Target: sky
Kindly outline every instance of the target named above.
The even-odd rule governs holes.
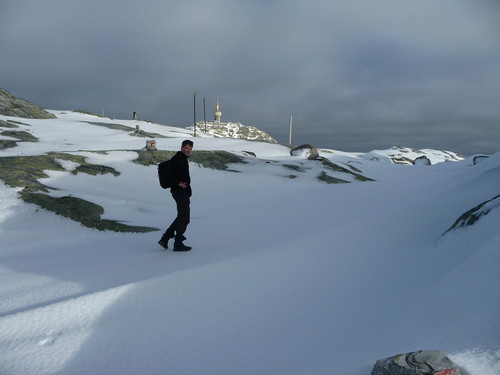
[[[365,152],[397,145],[416,148],[433,148],[458,152],[466,156],[478,153],[492,154],[500,150],[500,46],[498,39],[500,28],[500,4],[495,0],[421,0],[417,1],[399,0],[191,0],[187,1],[125,0],[3,0],[0,5],[0,42],[2,57],[0,68],[0,87],[47,109],[81,110],[127,120],[136,111],[139,118],[167,125],[186,127],[193,124],[196,92],[196,120],[203,120],[205,98],[207,119],[211,121],[218,97],[224,122],[235,122],[258,127],[282,143],[289,143],[290,120],[293,116],[292,144],[311,144],[315,146],[353,152]]]

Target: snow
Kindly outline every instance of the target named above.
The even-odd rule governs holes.
[[[162,251],[157,242],[162,232],[135,234],[93,230],[18,199],[17,190],[0,183],[0,374],[302,374],[367,375],[377,359],[413,350],[441,349],[472,375],[498,375],[500,371],[500,254],[499,209],[494,207],[472,226],[444,233],[462,213],[498,195],[500,152],[473,166],[472,158],[457,158],[449,152],[425,150],[433,166],[394,165],[388,156],[396,150],[375,151],[365,154],[319,149],[321,155],[340,165],[353,165],[375,181],[328,185],[315,179],[320,170],[317,162],[290,156],[288,148],[282,145],[217,138],[202,134],[194,140],[194,150],[224,150],[243,155],[243,151],[253,151],[258,158],[246,157],[247,164],[230,165],[235,172],[210,170],[191,162],[193,187],[192,218],[186,235],[193,250],[185,254]],[[0,118],[24,123],[19,127],[39,138],[39,142],[19,142],[17,147],[0,151],[0,156],[35,155],[53,151],[63,151],[85,156],[89,162],[114,167],[121,176],[72,174],[76,163],[60,161],[66,171],[47,171],[42,183],[57,189],[49,193],[54,196],[73,195],[104,206],[104,217],[135,225],[165,228],[176,214],[170,194],[158,186],[155,166],[144,167],[131,162],[146,139],[129,136],[126,132],[93,125],[87,122],[117,123],[167,136],[156,140],[158,149],[177,150],[190,133],[185,129],[131,120],[112,120],[73,112],[53,111],[58,120]],[[299,166],[302,173],[284,169],[283,164]]]

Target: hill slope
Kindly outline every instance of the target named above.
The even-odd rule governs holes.
[[[364,154],[353,154],[330,150],[319,150],[325,160],[313,161],[290,156],[286,146],[204,136],[195,139],[195,150],[212,154],[219,149],[241,158],[223,162],[220,169],[207,168],[203,158],[190,164],[193,181],[192,218],[187,235],[193,251],[183,254],[162,251],[156,243],[161,232],[127,233],[93,230],[18,198],[23,186],[0,183],[0,231],[3,237],[0,258],[2,304],[0,308],[0,373],[13,374],[165,373],[180,374],[368,374],[377,358],[417,349],[442,349],[473,375],[494,375],[500,371],[499,346],[500,237],[497,229],[500,212],[496,207],[471,226],[454,229],[443,235],[463,213],[498,195],[499,153],[474,166],[471,159],[428,166],[407,166],[371,160]],[[135,163],[146,140],[110,124],[135,127],[134,121],[100,119],[87,115],[54,111],[58,120],[28,120],[0,117],[3,121],[31,134],[38,142],[20,142],[1,151],[0,157],[39,157],[60,153],[85,159],[53,158],[60,168],[47,169],[31,183],[48,187],[46,194],[52,197],[73,196],[103,207],[101,218],[141,227],[164,228],[176,213],[171,197],[157,184],[155,164]],[[141,122],[141,130],[162,135],[156,139],[159,151],[175,151],[190,134],[187,130]],[[71,173],[86,163],[119,173]],[[332,182],[343,180],[349,183],[330,183],[317,177],[325,173]]]

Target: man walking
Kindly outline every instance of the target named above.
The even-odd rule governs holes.
[[[171,193],[176,203],[177,209],[177,216],[158,242],[163,248],[168,249],[168,242],[171,238],[175,238],[173,251],[188,251],[192,248],[183,244],[185,239],[184,234],[190,221],[190,199],[192,192],[190,184],[191,180],[190,178],[188,158],[191,154],[193,146],[193,142],[189,140],[184,140],[182,144],[181,150],[174,155],[171,160],[171,171],[174,182],[175,181],[174,185],[171,189]]]

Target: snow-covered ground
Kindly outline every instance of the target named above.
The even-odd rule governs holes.
[[[500,152],[474,166],[471,158],[444,163],[452,153],[426,150],[433,166],[391,164],[389,156],[394,150],[357,154],[321,149],[321,155],[340,165],[351,165],[376,181],[333,185],[318,181],[319,163],[290,156],[286,146],[202,135],[194,140],[194,150],[224,150],[244,155],[243,151],[254,152],[257,158],[246,157],[247,163],[230,166],[241,173],[212,170],[190,163],[193,184],[192,219],[186,235],[193,250],[185,254],[162,250],[157,243],[162,232],[135,234],[97,231],[19,200],[16,190],[0,182],[0,365],[1,375],[36,374],[295,374],[368,375],[376,359],[404,352],[425,349],[441,349],[472,375],[500,375],[500,209],[493,209],[472,226],[444,233],[462,213],[500,194]],[[179,150],[181,141],[192,136],[188,130],[144,122],[106,119],[70,112],[54,111],[58,120],[15,119],[0,115],[0,120],[20,121],[19,128],[39,138],[39,143],[20,142],[17,147],[1,150],[0,156],[39,155],[51,151],[77,152],[93,163],[114,167],[121,176],[72,174],[73,163],[61,162],[66,172],[48,171],[43,183],[54,188],[53,196],[73,195],[104,206],[104,218],[119,220],[131,225],[165,228],[176,214],[170,193],[158,187],[155,165],[146,167],[131,162],[146,140],[123,131],[90,124],[84,121],[116,123],[167,136],[156,140],[158,149]],[[301,166],[293,180],[283,164]]]

